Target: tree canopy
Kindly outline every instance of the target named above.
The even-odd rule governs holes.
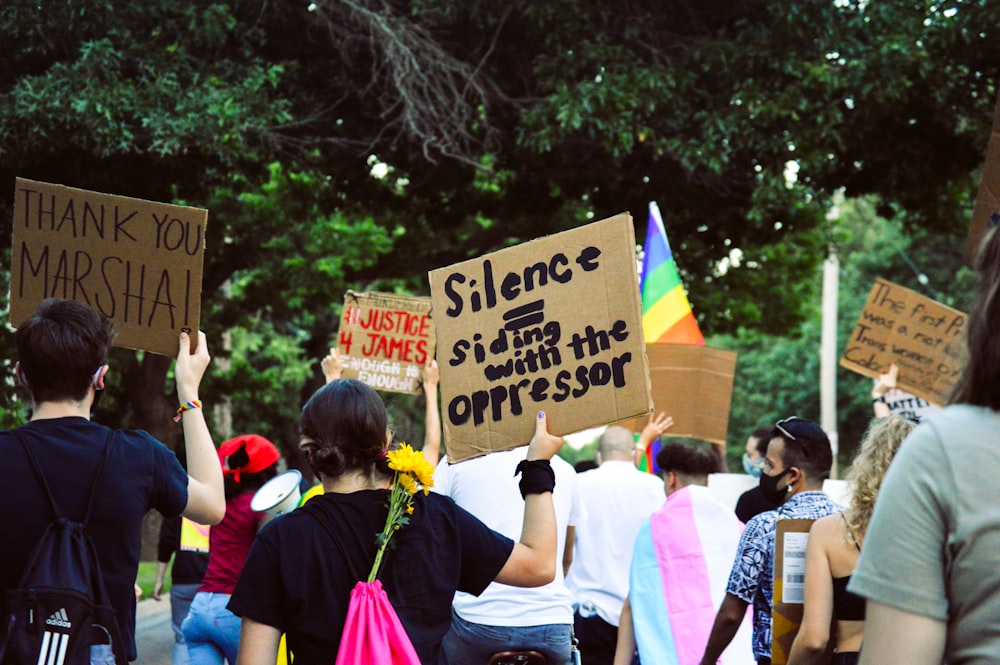
[[[210,391],[231,397],[236,429],[267,432],[291,444],[298,407],[320,380],[313,366],[332,338],[345,288],[426,292],[426,270],[629,209],[643,237],[646,202],[658,201],[702,329],[740,348],[764,335],[782,336],[806,368],[815,353],[797,342],[816,314],[817,268],[831,247],[858,258],[892,250],[857,243],[858,229],[847,232],[827,215],[835,191],[866,199],[898,236],[920,242],[956,241],[967,226],[996,98],[1000,8],[986,1],[806,0],[792,4],[766,3],[539,0],[530,2],[349,0],[284,3],[248,0],[208,3],[8,0],[0,10],[0,120],[1,228],[9,233],[15,175],[111,193],[210,208],[202,316],[214,355],[230,362],[211,376]],[[154,355],[115,351],[120,380],[101,406],[102,420],[144,427],[171,443],[179,436],[167,426],[175,404],[165,387],[170,361]],[[8,424],[21,418],[8,363],[0,395]],[[949,248],[947,271],[961,265]],[[6,338],[2,356],[14,356]]]

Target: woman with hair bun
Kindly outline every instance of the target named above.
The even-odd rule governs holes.
[[[352,587],[370,571],[377,549],[376,536],[385,528],[392,475],[387,463],[388,441],[386,408],[373,389],[356,380],[335,380],[318,390],[302,408],[300,445],[326,491],[300,508],[273,521],[257,538],[229,606],[243,621],[239,665],[274,665],[281,633],[285,632],[296,665],[329,664],[337,655]],[[408,523],[394,535],[378,576],[422,664],[443,663],[441,643],[451,624],[451,602],[456,589],[479,595],[492,580],[516,586],[540,586],[554,579],[557,537],[552,495],[555,479],[548,461],[558,450],[563,440],[547,433],[545,414],[539,413],[520,480],[524,504],[524,527],[517,543],[491,530],[444,495],[416,493]]]
[[[914,427],[913,423],[897,414],[872,420],[848,473],[848,480],[853,492],[850,507],[845,511],[818,519],[812,525],[807,546],[803,620],[789,655],[788,665],[804,665],[825,662],[825,654],[830,638],[832,620],[836,620],[836,641],[831,665],[852,665],[857,664],[864,631],[865,600],[848,591],[847,586],[858,560],[882,481],[903,441]]]
[[[265,513],[254,512],[250,506],[254,493],[276,474],[280,453],[270,441],[254,433],[233,438],[221,444],[218,453],[223,468],[226,512],[222,521],[209,531],[209,559],[204,578],[191,603],[188,615],[181,625],[191,665],[221,665],[224,659],[231,665],[235,665],[240,638],[240,619],[226,608],[256,534],[268,518]]]

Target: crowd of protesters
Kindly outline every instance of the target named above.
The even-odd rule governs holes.
[[[579,474],[555,456],[563,440],[548,433],[546,414],[538,412],[534,436],[520,448],[456,466],[440,461],[438,492],[415,494],[379,578],[419,663],[487,663],[493,653],[514,649],[536,651],[545,663],[566,663],[583,651],[583,664],[771,662],[776,647],[772,619],[777,524],[786,517],[813,520],[806,551],[803,620],[789,652],[788,663],[880,664],[994,663],[1000,647],[996,610],[1000,581],[993,555],[1000,547],[997,434],[1000,430],[1000,348],[992,333],[1000,324],[1000,234],[989,229],[977,260],[980,279],[975,306],[967,321],[968,358],[948,406],[938,410],[898,395],[896,367],[876,379],[872,394],[875,413],[849,473],[851,500],[841,507],[822,490],[834,459],[829,438],[817,423],[792,416],[752,433],[743,466],[760,484],[733,509],[720,504],[707,487],[718,463],[711,448],[676,442],[664,444],[656,457],[658,478],[635,468],[650,442],[664,435],[673,421],[663,413],[651,418],[638,439],[622,427],[608,427],[599,441],[598,467]],[[48,300],[15,333],[18,381],[32,394],[31,422],[0,435],[0,593],[16,588],[36,542],[61,505],[65,519],[88,522],[118,625],[120,662],[136,659],[134,587],[143,514],[153,507],[165,516],[155,599],[162,593],[167,560],[181,550],[182,520],[211,525],[207,558],[173,564],[179,616],[174,617],[178,651],[193,663],[275,665],[283,634],[295,664],[328,663],[340,649],[353,588],[381,553],[374,535],[384,529],[394,478],[389,459],[399,448],[380,395],[362,382],[343,379],[335,350],[321,363],[327,382],[302,407],[299,444],[322,488],[307,504],[271,522],[249,506],[254,491],[277,473],[279,450],[261,435],[236,436],[216,450],[201,409],[199,386],[210,361],[205,337],[180,334],[175,373],[187,471],[167,447],[141,431],[107,429],[89,418],[105,384],[114,328],[90,307],[72,301]],[[428,463],[437,464],[440,444],[436,364],[424,368]],[[107,468],[101,492],[92,494],[94,477]],[[893,413],[888,395],[906,407],[904,417]]]

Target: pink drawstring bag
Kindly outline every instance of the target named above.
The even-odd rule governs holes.
[[[375,664],[420,665],[420,661],[410,640],[387,596],[380,581],[376,579],[372,582],[359,581],[352,589],[345,623],[336,660],[336,665],[370,665]]]

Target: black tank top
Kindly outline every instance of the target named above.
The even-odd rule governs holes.
[[[847,590],[851,575],[839,578],[833,578],[833,605],[835,618],[840,621],[863,621],[865,617],[865,598]],[[848,522],[845,514],[841,512],[841,517],[855,547],[860,553],[860,546]]]
[[[833,586],[833,605],[835,618],[840,621],[862,621],[865,617],[865,598],[847,590],[847,586],[850,580],[850,576],[832,578]]]

